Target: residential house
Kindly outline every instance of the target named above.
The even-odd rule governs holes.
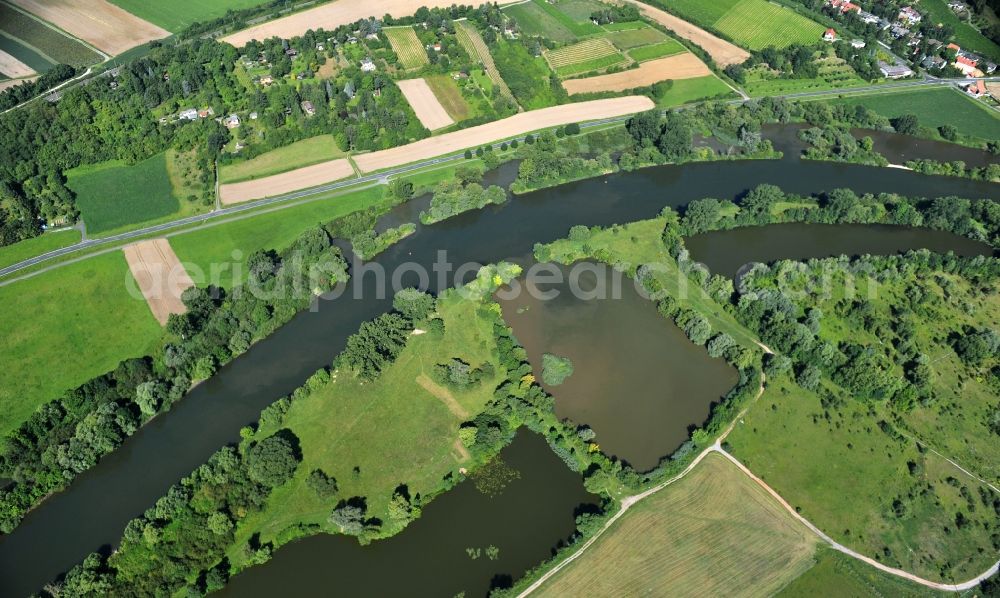
[[[372,72],[376,70],[376,66],[370,57],[366,57],[360,62],[360,67],[363,72]]]
[[[954,43],[949,43],[946,47],[946,49],[950,50],[954,50],[956,53],[961,52],[961,47],[958,45]]]
[[[260,82],[262,86],[266,87],[270,86],[273,82],[273,78],[269,75],[264,75],[266,76],[261,77]]]
[[[375,41],[379,40],[379,35],[375,32],[374,32],[367,34],[365,37],[366,40]]]
[[[315,47],[318,52],[323,52],[325,49],[325,47],[323,43],[317,43]]]
[[[856,49],[861,49],[865,47],[867,43],[863,40],[859,39],[855,39],[850,42],[852,47]]]
[[[940,69],[944,68],[947,64],[946,60],[940,57],[936,56],[926,56],[921,63],[924,68],[929,69]]]
[[[869,24],[874,24],[879,22],[880,18],[876,15],[872,13],[865,11],[858,11],[858,16],[864,23]]]
[[[250,120],[257,120],[258,118],[258,112],[254,111],[252,112],[250,112],[249,115]]]
[[[178,118],[184,120],[190,120],[192,121],[197,119],[199,115],[197,110],[193,108],[189,108],[182,111],[178,114]]]
[[[954,66],[961,71],[967,76],[976,76],[976,73],[981,73],[977,67],[978,62],[964,55],[957,55],[955,61]]]
[[[229,115],[223,122],[224,126],[229,129],[234,129],[239,127],[241,123],[239,116],[234,113]]]
[[[982,80],[977,80],[972,82],[965,86],[965,90],[971,97],[979,98],[987,94],[987,90],[985,84]]]
[[[835,29],[831,28],[827,28],[822,37],[823,41],[832,42],[837,39],[837,35]]]
[[[208,107],[198,111],[198,116],[203,119],[214,115],[214,111],[212,107]]]
[[[878,66],[880,71],[884,77],[891,79],[897,79],[907,77],[913,75],[913,70],[902,64],[891,65],[885,62],[879,61]]]
[[[311,101],[307,100],[303,100],[300,104],[300,106],[306,115],[311,116],[315,114],[316,110],[314,106]]]
[[[905,7],[900,10],[897,18],[911,26],[919,23],[922,19],[920,13],[911,7]]]

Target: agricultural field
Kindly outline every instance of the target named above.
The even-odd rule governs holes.
[[[708,76],[686,79],[672,80],[669,86],[659,91],[655,99],[657,106],[663,108],[671,107],[702,100],[715,99],[723,99],[729,96],[736,97],[736,93],[725,83],[714,74]]]
[[[334,371],[330,381],[307,396],[294,400],[280,425],[299,437],[303,460],[291,481],[274,490],[265,510],[240,522],[232,554],[241,559],[244,540],[256,532],[264,542],[273,540],[284,530],[304,522],[329,529],[330,500],[322,498],[306,484],[310,473],[318,468],[338,481],[338,496],[366,496],[369,516],[378,517],[389,527],[400,524],[391,520],[387,507],[393,492],[401,483],[407,486],[411,496],[429,497],[439,490],[446,474],[458,475],[459,468],[475,465],[459,436],[459,425],[475,415],[492,399],[495,383],[504,373],[496,359],[491,320],[476,313],[482,304],[451,291],[439,298],[437,312],[444,321],[443,337],[432,333],[411,336],[400,356],[370,384],[345,371]],[[475,367],[491,363],[495,373],[467,390],[444,387],[434,380],[434,366],[457,357]],[[264,437],[276,431],[263,425],[257,437]]]
[[[4,367],[0,369],[0,434],[5,434],[17,426],[41,404],[57,397],[63,392],[115,367],[122,359],[147,354],[159,340],[162,331],[141,297],[133,298],[127,292],[126,283],[130,276],[123,254],[115,251],[61,267],[54,271],[0,287],[0,301],[5,306],[0,312],[0,329],[7,331],[0,336],[0,351],[5,357]]]
[[[174,194],[167,169],[165,154],[160,153],[134,165],[127,165],[120,161],[114,161],[79,167],[66,171],[67,185],[77,196],[76,201],[89,234],[98,234],[172,215],[181,209],[180,203]]]
[[[530,0],[548,15],[570,31],[575,37],[584,37],[599,33],[603,30],[589,19],[590,14],[594,9],[602,7],[600,3],[590,0],[564,0],[553,4],[545,0]]]
[[[437,98],[431,88],[423,78],[399,80],[397,84],[409,104],[414,111],[421,124],[429,130],[434,131],[454,124],[454,120]]]
[[[425,48],[411,26],[385,28],[383,31],[390,43],[400,62],[405,69],[417,69],[430,63]]]
[[[146,0],[111,0],[111,2],[138,17],[159,26],[168,31],[175,33],[184,29],[195,22],[211,20],[225,15],[227,11],[249,8],[265,3],[267,0],[172,0],[168,2],[150,2]]]
[[[0,2],[0,49],[9,53],[30,66],[38,72],[44,72],[56,64],[63,63],[78,67],[84,67],[100,62],[103,57],[91,48],[33,17],[10,5]]]
[[[466,21],[459,21],[456,28],[457,38],[470,57],[478,59],[483,65],[485,70],[493,84],[499,87],[501,94],[512,101],[516,101],[510,89],[504,81],[485,42],[474,26]]]
[[[57,2],[50,2],[42,0],[11,0],[12,4],[52,24],[108,54],[117,55],[146,42],[169,37],[169,32],[140,18],[105,0],[61,0]]]
[[[597,0],[559,0],[553,4],[558,10],[566,15],[576,23],[589,23],[591,14],[606,8],[605,4]]]
[[[859,87],[870,85],[867,81],[861,79],[851,67],[843,60],[834,55],[817,58],[818,72],[818,77],[809,79],[782,79],[773,77],[766,65],[759,65],[747,71],[744,87],[751,95],[762,96],[837,88]]]
[[[661,43],[635,48],[628,52],[628,56],[637,62],[641,62],[687,52],[687,50],[682,44],[672,39]]]
[[[617,47],[622,50],[628,50],[636,47],[664,42],[671,39],[659,30],[641,23],[624,23],[612,25],[631,25],[629,29],[613,28],[611,24],[604,27],[610,32],[604,36],[609,40]]]
[[[476,115],[474,109],[463,97],[461,91],[453,78],[448,75],[429,75],[424,78],[438,100],[452,119],[457,123]]]
[[[504,12],[514,18],[523,34],[533,37],[540,36],[558,42],[570,42],[576,39],[573,32],[543,10],[533,1],[520,4],[516,4],[504,9]]]
[[[668,80],[678,80],[705,77],[712,75],[711,71],[701,60],[691,53],[684,53],[644,62],[636,68],[619,72],[578,79],[563,80],[563,86],[570,95],[585,93],[616,92],[645,87]]]
[[[818,539],[803,525],[786,512],[776,500],[722,456],[710,454],[685,477],[637,503],[578,558],[540,587],[537,594],[544,597],[591,595],[655,595],[668,588],[671,595],[685,596],[704,595],[771,595],[810,568]]]
[[[319,163],[344,157],[347,154],[338,147],[333,135],[327,134],[301,140],[280,148],[266,152],[248,160],[220,165],[219,170],[219,183],[226,184],[260,178]]]
[[[624,62],[625,58],[609,40],[602,38],[594,38],[585,41],[544,52],[544,56],[549,65],[560,77],[564,77],[606,68]]]
[[[757,51],[768,46],[783,47],[796,43],[809,44],[815,43],[820,39],[825,27],[786,7],[764,0],[741,0],[713,24],[714,28],[726,35],[740,45]]]
[[[950,89],[928,89],[930,90],[907,91],[838,98],[830,102],[849,105],[862,105],[889,118],[893,118],[906,114],[916,114],[922,127],[936,128],[945,125],[954,126],[959,133],[971,137],[984,140],[993,140],[1000,139],[1000,119],[994,111],[971,99],[966,94]]]
[[[741,0],[671,0],[668,5],[669,10],[697,24],[705,26],[712,26],[728,12],[741,2]]]
[[[688,40],[704,49],[720,67],[743,63],[751,55],[743,49],[685,20],[663,10],[637,0],[622,0],[637,7],[643,16],[659,24],[673,32],[675,36]],[[671,3],[671,11],[676,8]]]

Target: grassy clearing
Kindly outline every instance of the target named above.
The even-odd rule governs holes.
[[[462,96],[461,92],[454,80],[448,75],[431,75],[423,77],[438,100],[445,109],[448,114],[456,123],[471,117],[472,109]]]
[[[596,34],[601,32],[600,26],[594,25],[589,19],[589,10],[582,19],[578,20],[572,17],[566,12],[560,9],[563,3],[556,5],[551,4],[546,0],[532,0],[533,3],[571,32],[575,37],[584,37]],[[585,0],[577,0],[574,2],[566,2],[567,6],[570,10],[574,10],[575,6],[582,4]]]
[[[555,4],[557,9],[568,16],[569,18],[578,23],[586,23],[590,22],[590,15],[595,12],[606,8],[605,4],[596,0],[561,0]]]
[[[604,36],[622,51],[641,46],[660,43],[671,39],[660,31],[644,24],[640,27],[614,31]]]
[[[727,440],[734,454],[795,507],[801,514],[838,541],[880,561],[931,579],[965,579],[980,572],[993,562],[989,535],[978,525],[993,518],[992,508],[982,506],[970,513],[961,494],[963,485],[978,503],[980,485],[971,481],[942,459],[930,453],[921,453],[913,441],[895,439],[881,430],[879,423],[887,417],[876,407],[863,404],[828,382],[821,391],[823,396],[805,390],[786,379],[771,380],[765,393],[752,407]],[[976,523],[962,529],[955,529],[955,512],[962,511]],[[953,487],[947,479],[961,477]],[[911,474],[907,463],[913,463]]]
[[[719,98],[731,95],[735,97],[735,92],[719,78],[713,75],[689,79],[674,80],[670,88],[660,94],[655,100],[658,107],[670,107],[702,100]]]
[[[994,61],[1000,61],[1000,46],[987,38],[974,27],[956,15],[948,6],[948,2],[944,0],[923,0],[919,6],[920,11],[927,14],[927,19],[933,23],[942,23],[952,28],[955,33],[954,42],[964,49],[980,53]]]
[[[387,28],[383,30],[399,60],[403,67],[407,69],[415,69],[430,63],[424,47],[411,26]]]
[[[671,39],[666,42],[635,48],[628,52],[629,57],[638,62],[642,62],[658,58],[669,56],[686,52],[687,50],[684,46],[677,41]]]
[[[338,499],[322,499],[305,484],[309,473],[318,468],[338,480],[339,497],[366,496],[369,516],[378,518],[392,525],[386,508],[395,487],[406,483],[411,496],[428,497],[440,489],[445,475],[458,475],[458,469],[472,463],[458,436],[459,424],[480,411],[492,397],[494,386],[503,373],[495,355],[491,321],[476,314],[481,302],[464,299],[453,292],[442,295],[437,311],[446,324],[443,337],[430,334],[411,336],[402,354],[372,383],[365,383],[348,372],[336,372],[330,383],[304,398],[294,401],[281,424],[300,439],[303,459],[293,479],[270,494],[267,509],[241,522],[234,546],[240,546],[253,533],[260,533],[263,543],[276,538],[284,529],[300,524],[317,524],[329,530],[326,520]],[[431,379],[434,366],[457,357],[476,367],[490,361],[497,373],[469,390],[443,388]],[[273,428],[258,431],[260,438],[274,432]],[[243,555],[235,548],[233,554],[238,560]]]
[[[963,93],[950,89],[935,89],[895,92],[872,95],[838,98],[831,102],[852,105],[862,105],[891,119],[906,114],[913,114],[917,116],[921,126],[936,128],[943,125],[953,125],[959,133],[980,139],[993,140],[1000,138],[1000,116],[983,105],[969,98]]]
[[[162,331],[143,299],[131,297],[126,288],[130,275],[122,252],[116,251],[62,267],[57,274],[42,275],[0,288],[0,329],[5,331],[0,337],[0,351],[4,356],[4,367],[0,369],[0,434],[5,434],[18,425],[43,403],[58,397],[61,393],[115,367],[122,359],[145,354],[158,342]]]
[[[648,595],[669,588],[670,595],[768,595],[778,590],[811,567],[816,537],[793,518],[767,493],[721,456],[709,455],[686,477],[635,505],[581,556],[557,574],[538,590],[541,596],[602,595]]]
[[[343,157],[347,154],[338,147],[332,135],[327,134],[308,138],[262,154],[245,161],[222,165],[219,168],[220,183],[224,184],[260,178]]]
[[[101,55],[78,41],[50,27],[5,3],[0,2],[0,33],[18,41],[24,46],[45,58],[50,60],[52,64],[63,63],[79,67],[95,64],[102,60]]]
[[[786,586],[776,596],[780,598],[804,598],[818,596],[833,598],[851,598],[861,596],[891,596],[903,598],[941,596],[953,596],[953,593],[939,592],[882,572],[877,569],[831,549],[821,546],[816,555],[816,562],[811,568]]]
[[[534,2],[528,2],[507,7],[503,10],[514,18],[522,32],[529,36],[540,36],[558,42],[569,42],[574,40],[575,36],[570,29],[551,16]]]
[[[82,236],[77,229],[46,233],[36,237],[15,243],[11,245],[0,247],[0,269],[5,267],[50,251],[69,246],[80,242]]]
[[[826,27],[786,7],[763,0],[741,0],[714,23],[714,27],[740,45],[757,51],[768,46],[785,47],[794,43],[811,44],[819,40]]]
[[[166,165],[165,153],[160,153],[134,165],[127,165],[119,160],[79,167],[66,171],[68,187],[76,193],[78,206],[89,233],[96,234],[146,222],[177,213],[181,205],[174,195]]]
[[[173,0],[169,2],[150,2],[146,0],[111,0],[112,3],[141,18],[172,32],[178,32],[195,22],[210,20],[223,16],[229,10],[238,10],[264,4],[266,0]]]
[[[570,263],[591,254],[606,251],[614,258],[612,263],[620,261],[631,264],[658,264],[659,270],[652,275],[662,282],[667,292],[684,308],[692,309],[704,315],[711,323],[713,330],[724,331],[731,335],[737,342],[756,349],[755,336],[711,298],[702,287],[689,282],[679,271],[676,262],[665,249],[661,240],[661,234],[667,223],[662,217],[608,228],[592,234],[585,244],[593,250],[584,252],[579,244],[567,238],[558,240],[547,245],[551,252],[552,259],[561,263]]]

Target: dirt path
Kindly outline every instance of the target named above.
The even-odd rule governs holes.
[[[689,52],[644,62],[637,68],[614,73],[578,79],[564,80],[562,85],[570,95],[585,93],[617,92],[649,86],[661,81],[696,78],[713,75],[712,71],[696,56]]]
[[[436,383],[425,374],[420,374],[415,380],[419,385],[442,402],[449,410],[454,415],[463,421],[469,419],[469,414],[457,401],[449,390]]]
[[[16,5],[34,14],[111,55],[117,55],[129,49],[152,40],[167,38],[171,33],[132,14],[105,0],[10,0]]]
[[[622,0],[626,2],[635,5],[644,16],[671,30],[677,35],[696,44],[705,50],[721,68],[733,64],[740,64],[750,57],[750,53],[745,50],[661,9],[653,7],[637,0]]]
[[[623,498],[619,511],[612,516],[598,532],[584,543],[578,550],[547,572],[517,596],[523,598],[527,596],[581,555],[621,517],[627,510],[640,501],[674,483],[687,475],[710,453],[718,453],[736,465],[740,470],[769,494],[790,514],[833,549],[890,574],[936,590],[958,592],[977,587],[981,581],[997,574],[1000,569],[1000,561],[979,575],[969,580],[956,584],[950,584],[930,581],[908,572],[884,565],[837,542],[802,516],[779,494],[732,455],[723,449],[721,445],[748,410],[762,395],[765,389],[766,378],[762,372],[758,393],[739,413],[712,446],[705,449],[679,474],[639,494]],[[757,343],[769,353],[772,353],[765,345]]]

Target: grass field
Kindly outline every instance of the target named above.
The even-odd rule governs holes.
[[[173,192],[166,166],[165,153],[160,153],[134,165],[127,165],[119,161],[79,167],[67,171],[67,185],[77,196],[76,201],[89,233],[101,233],[175,214],[180,210],[180,204]]]
[[[613,31],[604,36],[620,49],[625,50],[641,46],[668,41],[670,38],[657,29],[644,25],[629,29]]]
[[[741,0],[714,23],[714,28],[729,37],[739,45],[758,51],[768,46],[784,47],[795,43],[812,44],[817,42],[825,29],[822,25],[805,17],[786,7],[763,0]]]
[[[294,400],[281,425],[299,437],[303,458],[292,481],[272,491],[265,510],[241,522],[232,554],[240,559],[243,540],[258,531],[264,543],[273,539],[284,529],[300,523],[317,524],[328,530],[327,518],[338,499],[322,499],[305,484],[309,473],[318,468],[338,480],[339,497],[366,496],[369,516],[381,519],[389,529],[399,524],[391,520],[386,507],[395,488],[405,483],[411,496],[428,497],[441,488],[443,476],[473,464],[458,436],[459,425],[481,410],[491,398],[496,381],[503,373],[495,356],[491,321],[476,314],[481,302],[464,299],[454,292],[444,294],[438,304],[438,312],[446,324],[443,337],[430,334],[411,336],[401,355],[372,383],[365,383],[349,372],[337,372],[331,382],[302,399]],[[443,388],[431,379],[434,366],[457,357],[476,367],[488,362],[493,364],[497,373],[469,390]],[[274,429],[260,429],[258,436],[273,434]]]
[[[411,26],[404,27],[396,27],[383,29],[384,32],[400,62],[405,69],[415,69],[430,63],[425,49]]]
[[[712,26],[730,10],[742,0],[671,0],[667,6],[670,11],[697,24],[705,26]]]
[[[46,233],[36,237],[15,243],[11,245],[0,247],[0,268],[2,268],[50,251],[78,243],[82,239],[79,230],[70,230]]]
[[[559,0],[555,5],[558,10],[566,15],[576,23],[585,23],[590,22],[590,15],[594,12],[607,8],[605,4],[596,0]]]
[[[762,596],[772,594],[811,567],[816,544],[816,537],[789,514],[767,493],[721,456],[709,455],[684,478],[639,502],[596,541],[587,551],[538,589],[539,596],[619,595],[660,595],[667,589],[674,596]]]
[[[1000,46],[988,39],[974,27],[960,18],[949,8],[946,0],[922,0],[919,6],[920,11],[927,14],[926,19],[933,23],[942,23],[952,28],[955,33],[954,42],[964,49],[982,54],[995,62],[1000,61]]]
[[[609,40],[602,38],[594,38],[544,53],[544,57],[552,69],[560,76],[568,76],[605,68],[622,62],[626,59]]]
[[[219,170],[220,183],[224,184],[260,178],[343,157],[347,154],[339,149],[332,135],[327,134],[308,138],[262,154],[245,161],[220,165]]]
[[[0,3],[0,38],[7,36],[3,49],[26,62],[17,52],[11,51],[10,47],[19,46],[50,62],[49,66],[60,63],[68,64],[79,67],[91,65],[99,62],[103,59],[98,53],[76,40],[1,1]]]
[[[546,0],[530,0],[537,6],[571,32],[574,36],[583,37],[600,33],[602,29],[589,20],[591,10],[587,8],[580,9],[581,6],[600,6],[600,3],[583,0],[568,0],[557,5],[551,4]],[[577,17],[571,16],[568,12],[573,12]],[[567,10],[561,10],[565,3]]]
[[[658,107],[670,107],[701,100],[716,98],[732,95],[735,97],[735,92],[715,75],[695,78],[674,80],[669,89],[661,93],[655,100]]]
[[[675,40],[670,39],[664,42],[651,45],[634,48],[628,52],[629,57],[638,62],[641,62],[685,52],[688,51],[683,45]]]
[[[864,563],[828,548],[821,546],[816,552],[815,564],[807,571],[790,583],[777,594],[777,598],[811,598],[817,596],[823,596],[829,598],[853,598],[863,596],[890,596],[904,598],[955,596],[953,593],[939,592],[885,573]]]
[[[455,81],[448,75],[430,75],[423,77],[438,100],[456,123],[473,116],[472,108],[465,100]]]
[[[178,32],[195,22],[210,20],[225,15],[228,10],[236,10],[264,4],[267,0],[173,0],[169,2],[150,2],[146,0],[109,0],[114,4],[143,19],[174,33]]]
[[[528,2],[507,7],[503,10],[515,19],[522,33],[528,36],[540,36],[558,42],[567,42],[572,41],[576,38],[572,31],[547,13],[534,2]]]
[[[0,351],[4,356],[4,367],[0,369],[0,434],[5,434],[25,419],[41,404],[58,397],[61,393],[113,368],[124,358],[146,354],[159,339],[162,331],[142,297],[132,298],[125,288],[130,275],[122,252],[114,251],[0,288],[0,329],[5,331],[0,337]]]
[[[922,127],[936,128],[943,125],[953,125],[959,133],[980,139],[993,140],[1000,138],[1000,116],[983,105],[969,98],[963,93],[950,89],[930,89],[928,90],[895,92],[835,99],[831,102],[852,105],[862,105],[889,118],[893,118],[906,114],[916,114]]]
[[[33,69],[37,73],[44,73],[54,65],[54,61],[45,57],[40,53],[17,40],[0,33],[0,50],[4,51]]]

